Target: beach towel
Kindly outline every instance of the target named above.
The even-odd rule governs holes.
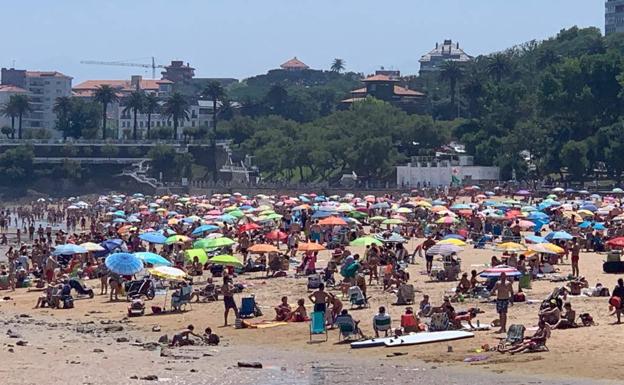
[[[244,328],[257,329],[261,329],[277,327],[287,325],[289,324],[287,322],[271,321],[266,321],[252,322],[244,320],[242,322]]]

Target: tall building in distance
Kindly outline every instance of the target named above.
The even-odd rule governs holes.
[[[55,129],[56,123],[56,115],[53,110],[54,105],[57,98],[71,96],[71,86],[72,78],[56,71],[32,71],[1,68],[1,86],[12,86],[14,92],[16,87],[26,91],[32,111],[25,116],[23,120],[23,127],[27,129],[46,129],[51,131],[55,135],[59,135]]]
[[[440,44],[437,42],[435,48],[428,53],[422,56],[420,60],[420,74],[437,71],[444,62],[453,61],[463,63],[471,61],[474,58],[463,51],[458,42],[454,43],[449,39]]]
[[[613,33],[620,32],[624,32],[624,0],[607,0],[605,3],[605,34],[607,35]]]

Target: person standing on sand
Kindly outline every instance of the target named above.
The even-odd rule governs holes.
[[[618,278],[617,284],[613,290],[612,295],[614,297],[616,297],[620,299],[620,306],[614,310],[617,318],[617,324],[621,324],[621,315],[623,310],[624,310],[622,305],[624,300],[624,279],[620,278],[619,280]]]
[[[331,302],[332,299],[330,294],[326,293],[324,289],[325,288],[323,283],[320,283],[318,289],[318,290],[312,293],[309,298],[314,304],[314,312],[321,312],[325,313],[327,308],[327,304]]]
[[[506,273],[502,272],[500,276],[499,280],[495,285],[491,292],[491,295],[497,294],[496,308],[498,315],[499,313],[500,328],[496,333],[506,333],[507,315],[509,303],[513,297],[513,290],[512,283],[507,281],[506,277]]]
[[[578,242],[576,236],[575,238],[573,238],[571,249],[570,247],[571,255],[572,275],[575,277],[579,277],[580,272],[579,271],[579,261],[581,246]]]
[[[236,319],[240,317],[239,316],[238,309],[234,299],[234,295],[232,291],[232,287],[230,284],[230,278],[225,272],[223,278],[223,283],[221,288],[221,292],[222,292],[225,310],[224,313],[224,326],[228,326],[227,321],[230,309],[234,311]]]

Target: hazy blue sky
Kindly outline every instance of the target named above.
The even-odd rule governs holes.
[[[172,58],[187,61],[196,68],[197,76],[244,77],[265,72],[295,55],[314,68],[327,68],[334,57],[344,58],[349,70],[370,73],[381,66],[398,69],[407,74],[418,72],[418,59],[438,42],[448,37],[458,41],[468,53],[474,55],[496,51],[532,39],[542,39],[555,34],[561,29],[575,25],[604,27],[604,0],[284,0],[5,0],[1,2],[0,45],[0,66],[11,66],[14,60],[18,68],[49,70],[56,69],[74,77],[74,83],[87,79],[125,78],[133,74],[151,75],[151,70],[83,65],[80,60],[130,60],[148,62],[151,55],[160,63],[168,63]]]

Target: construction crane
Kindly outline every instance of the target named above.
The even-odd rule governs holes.
[[[151,56],[151,64],[133,63],[128,62],[124,61],[109,61],[111,62],[103,61],[86,60],[80,62],[81,64],[98,65],[122,66],[129,67],[152,68],[152,78],[155,79],[156,77],[156,68],[167,68],[163,65],[157,65],[155,62],[155,58]]]

